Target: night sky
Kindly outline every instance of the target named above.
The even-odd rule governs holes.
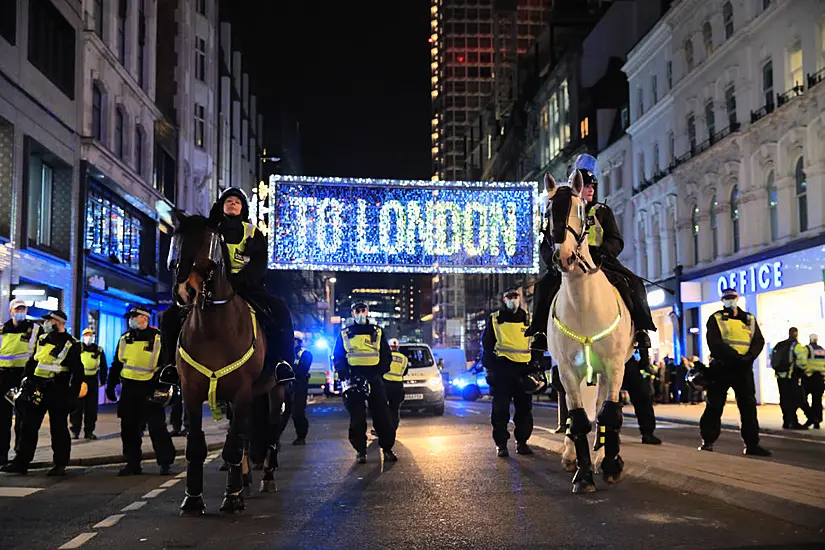
[[[300,122],[303,172],[308,175],[429,179],[431,175],[430,146],[429,43],[429,3],[425,0],[338,2],[318,2],[274,0],[258,2],[236,0],[221,3],[225,18],[233,23],[233,40],[243,51],[265,117],[266,141],[272,154],[276,154],[278,122],[282,109]]]

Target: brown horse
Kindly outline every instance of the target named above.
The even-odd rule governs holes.
[[[175,263],[176,283],[174,291],[176,300],[189,311],[180,333],[176,356],[176,363],[181,382],[181,391],[190,424],[186,450],[187,467],[186,494],[181,507],[181,515],[202,515],[205,509],[203,498],[203,464],[207,454],[207,447],[202,427],[202,406],[208,400],[214,418],[219,418],[218,401],[230,403],[232,418],[222,453],[223,458],[229,466],[225,496],[219,511],[233,514],[244,509],[242,486],[245,439],[249,432],[253,395],[269,394],[271,434],[276,434],[284,389],[265,368],[266,343],[261,324],[246,301],[235,293],[229,279],[228,250],[221,236],[205,217],[176,213],[177,225],[170,254],[170,264]],[[275,440],[270,436],[261,491],[267,490],[276,466]]]

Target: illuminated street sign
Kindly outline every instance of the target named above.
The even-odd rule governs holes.
[[[536,182],[467,182],[411,181],[283,176],[272,176],[269,188],[272,206],[269,267],[275,269],[372,271],[376,272],[537,273],[539,266],[536,238],[537,230],[538,186]]]

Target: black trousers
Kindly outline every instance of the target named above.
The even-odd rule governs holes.
[[[171,465],[175,458],[175,448],[166,426],[164,408],[147,400],[151,391],[151,382],[140,382],[124,380],[118,407],[118,415],[121,420],[121,437],[124,457],[128,465],[138,468],[142,460],[142,428],[144,424],[147,426],[156,456],[156,460],[159,465]]]
[[[390,418],[396,431],[400,423],[400,409],[405,397],[403,382],[389,381],[385,379],[383,383],[387,397],[389,406]]]
[[[518,373],[503,371],[494,372],[493,383],[490,387],[492,398],[492,404],[491,419],[493,440],[497,446],[505,446],[510,437],[508,426],[511,418],[510,413],[510,403],[514,405],[514,413],[512,418],[514,423],[514,435],[517,443],[526,443],[532,434],[533,428],[532,401],[533,396],[524,391]]]
[[[367,447],[367,423],[366,410],[368,401],[373,423],[377,433],[380,447],[385,450],[391,450],[395,444],[396,434],[395,426],[391,419],[387,396],[380,376],[370,378],[371,391],[367,401],[355,400],[345,400],[345,405],[350,415],[349,432],[349,440],[355,450],[359,452],[365,452]]]
[[[14,462],[26,466],[30,464],[34,456],[38,440],[38,434],[45,415],[48,411],[49,416],[51,443],[53,454],[53,462],[55,466],[67,466],[70,458],[71,439],[68,426],[69,402],[69,386],[56,382],[41,386],[42,400],[39,405],[25,404],[19,449]]]
[[[807,405],[803,408],[802,397],[802,391],[800,378],[793,375],[787,378],[781,378],[777,377],[777,382],[780,399],[780,408],[782,412],[784,426],[788,426],[798,424],[797,409],[802,408],[807,410]]]
[[[182,395],[175,396],[170,405],[169,422],[175,432],[181,432],[184,428],[188,428],[188,421],[183,404]]]
[[[308,394],[308,377],[302,377],[296,374],[296,379],[289,386],[285,408],[285,412],[281,419],[282,425],[281,432],[285,429],[291,416],[293,423],[297,438],[305,439],[308,433],[309,423],[306,413]]]
[[[87,376],[83,379],[87,383],[88,389],[86,397],[79,399],[77,408],[70,413],[71,428],[71,432],[77,436],[80,432],[85,419],[85,425],[84,434],[88,436],[92,435],[95,429],[98,413],[99,401],[99,394],[98,375]]]
[[[741,436],[746,446],[759,445],[759,427],[757,417],[754,376],[753,368],[726,365],[721,362],[713,366],[719,370],[711,375],[707,388],[707,399],[705,409],[700,420],[700,431],[702,439],[707,443],[712,443],[717,440],[721,432],[721,419],[726,401],[728,390],[732,388],[735,393],[736,403],[740,413],[740,430]]]
[[[537,332],[546,332],[549,318],[552,299],[561,287],[561,274],[553,269],[551,269],[534,284],[533,313],[530,326],[528,329],[528,336]]]
[[[811,398],[810,413],[808,417],[811,422],[816,423],[822,423],[823,419],[823,411],[822,400],[825,393],[825,378],[822,373],[817,372],[809,376],[804,376],[802,380],[802,384],[804,392],[804,400],[807,404],[807,398],[810,394]]]
[[[656,422],[650,385],[647,379],[643,378],[638,364],[633,359],[626,364],[622,386],[627,390],[636,415],[640,433],[643,435],[648,434],[653,434],[656,427]]]
[[[14,411],[15,407],[3,397],[11,388],[19,388],[24,372],[24,368],[4,368],[0,370],[0,463],[6,462],[11,445],[11,439],[12,423],[14,422],[15,444],[15,449],[17,449],[21,440],[21,435],[22,419],[20,410]],[[16,411],[18,416],[15,422],[14,418]]]
[[[568,409],[566,401],[566,393],[560,379],[558,366],[554,365],[551,372],[551,386],[556,390],[558,398],[558,427],[565,427],[568,419]]]

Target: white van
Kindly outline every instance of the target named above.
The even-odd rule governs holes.
[[[445,389],[442,378],[431,349],[428,345],[417,343],[403,344],[399,345],[399,352],[405,355],[409,361],[409,367],[404,379],[405,399],[402,405],[402,409],[428,410],[439,416],[444,415],[445,405]]]

